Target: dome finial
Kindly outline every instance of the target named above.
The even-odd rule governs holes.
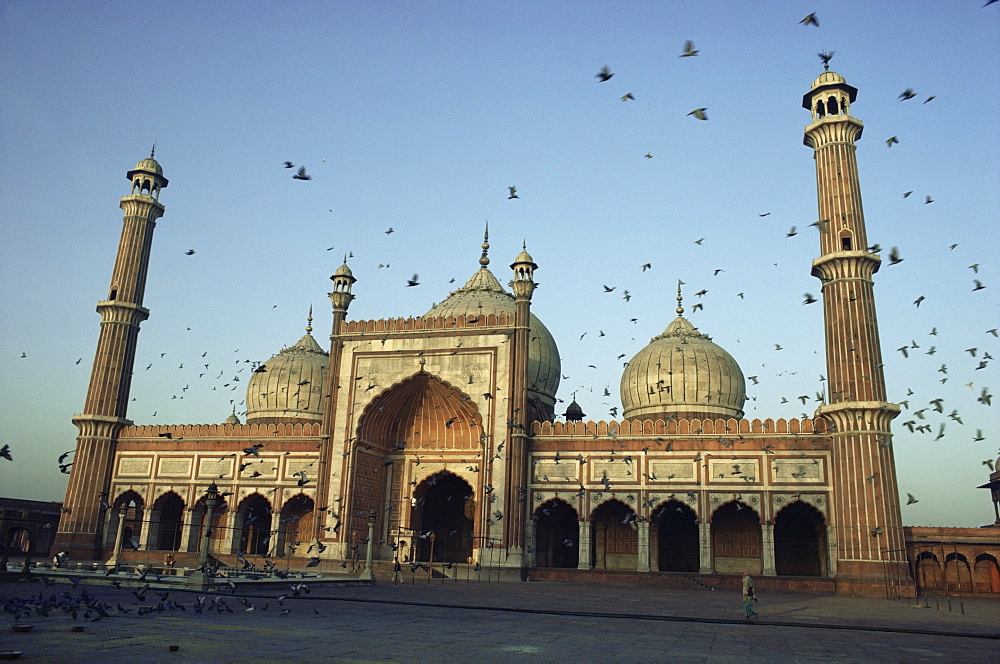
[[[835,52],[831,51],[827,52],[825,51],[817,54],[822,61],[824,67],[824,71],[829,71],[829,63],[833,56]]]
[[[678,305],[675,312],[680,316],[684,314],[684,310],[682,306],[682,301],[681,286],[685,283],[678,279],[677,294],[676,298]]]
[[[154,140],[151,150],[150,158],[153,159],[155,155],[155,148],[156,144]]]
[[[308,334],[312,332],[312,328],[311,324],[313,320],[312,314],[313,310],[312,305],[310,305],[307,320],[306,333]]]
[[[484,240],[481,246],[482,250],[481,258],[479,260],[481,267],[485,269],[489,265],[490,261],[488,257],[488,251],[489,247],[488,238],[488,221],[487,219],[484,235]]]

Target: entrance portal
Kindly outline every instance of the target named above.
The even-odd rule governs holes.
[[[433,555],[433,562],[471,562],[475,505],[473,489],[465,480],[447,471],[442,471],[426,479],[417,486],[413,494],[411,526],[418,535],[415,541],[417,561],[430,561]]]
[[[826,574],[827,549],[823,516],[813,507],[800,501],[796,501],[783,508],[777,515],[774,521],[774,536],[775,570],[778,575],[821,576]]]

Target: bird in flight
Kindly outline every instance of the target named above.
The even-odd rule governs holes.
[[[813,25],[819,28],[819,23],[815,13],[810,13],[800,21],[800,24],[809,25]]]
[[[635,100],[634,95],[630,92],[622,96],[620,100],[624,102],[630,100]]]
[[[908,100],[913,98],[917,95],[912,88],[908,88],[902,92],[899,96],[898,100],[901,101]]]
[[[653,154],[651,152],[647,152],[644,156],[644,158],[648,159],[652,159],[653,158]]]
[[[787,232],[785,237],[792,237],[798,234],[795,226],[792,226],[788,232]]]
[[[297,173],[293,175],[293,179],[302,180],[311,180],[312,178],[311,176],[307,175],[305,167],[300,167]]]
[[[294,167],[294,165],[293,163],[289,161],[285,161],[284,164],[284,166],[286,169],[290,169]]]
[[[927,97],[923,102],[925,104],[931,101],[937,97],[935,95],[931,95]]]
[[[823,65],[826,67],[829,63],[835,53],[833,50],[828,52],[821,52],[817,54],[822,61]]]
[[[803,304],[811,304],[816,302],[817,301],[812,294],[808,293],[804,293],[804,299],[805,297]]]
[[[687,114],[689,116],[693,115],[696,119],[701,120],[708,120],[706,112],[708,108],[697,108]]]
[[[197,252],[193,249],[186,250],[185,255],[191,256],[189,255],[193,255]]]
[[[520,197],[517,194],[517,190],[515,186],[510,186],[508,187],[509,193],[508,199],[515,199]]]
[[[913,504],[919,501],[916,499],[911,493],[907,493],[907,505]]]
[[[692,41],[689,40],[684,43],[684,51],[680,57],[690,57],[698,55],[699,51],[695,49]]]
[[[905,260],[899,256],[898,247],[892,247],[889,255],[890,265],[895,265]]]
[[[417,274],[414,274],[411,279],[408,280],[406,284],[407,287],[410,287],[419,285],[418,276]]]
[[[391,226],[386,232],[385,230],[385,234],[391,234],[395,231],[394,230]]]
[[[893,144],[898,144],[899,142],[897,137],[895,136],[891,136],[890,138],[886,140],[886,143],[889,148],[891,148]]]
[[[610,70],[608,66],[605,66],[594,76],[600,80],[597,82],[605,82],[609,80],[614,74]]]

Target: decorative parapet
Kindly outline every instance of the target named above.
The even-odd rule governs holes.
[[[341,330],[341,335],[373,333],[411,332],[477,328],[514,327],[514,314],[496,313],[479,315],[396,318],[369,320],[354,320],[345,322]]]
[[[211,439],[228,438],[307,437],[320,435],[320,423],[280,423],[278,424],[194,424],[170,425],[135,425],[124,427],[119,434],[119,438],[161,438],[165,440],[187,438],[202,438]]]
[[[532,435],[551,436],[601,436],[706,435],[715,436],[733,434],[816,434],[827,433],[829,428],[825,419],[797,418],[788,419],[780,418],[776,420],[744,419],[690,419],[652,420],[609,422],[564,422],[558,421],[534,422],[531,427]]]

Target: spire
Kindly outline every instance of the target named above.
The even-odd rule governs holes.
[[[484,235],[484,240],[481,246],[482,248],[482,253],[479,262],[482,268],[486,269],[490,262],[488,255],[489,244],[488,241],[488,222],[487,220]]]
[[[309,313],[307,319],[306,333],[309,334],[313,329],[311,325],[313,320],[312,313],[312,304],[309,308]]]
[[[684,282],[678,279],[677,294],[676,298],[678,305],[675,312],[679,315],[677,316],[682,316],[684,312],[682,305],[682,300],[681,287]]]

